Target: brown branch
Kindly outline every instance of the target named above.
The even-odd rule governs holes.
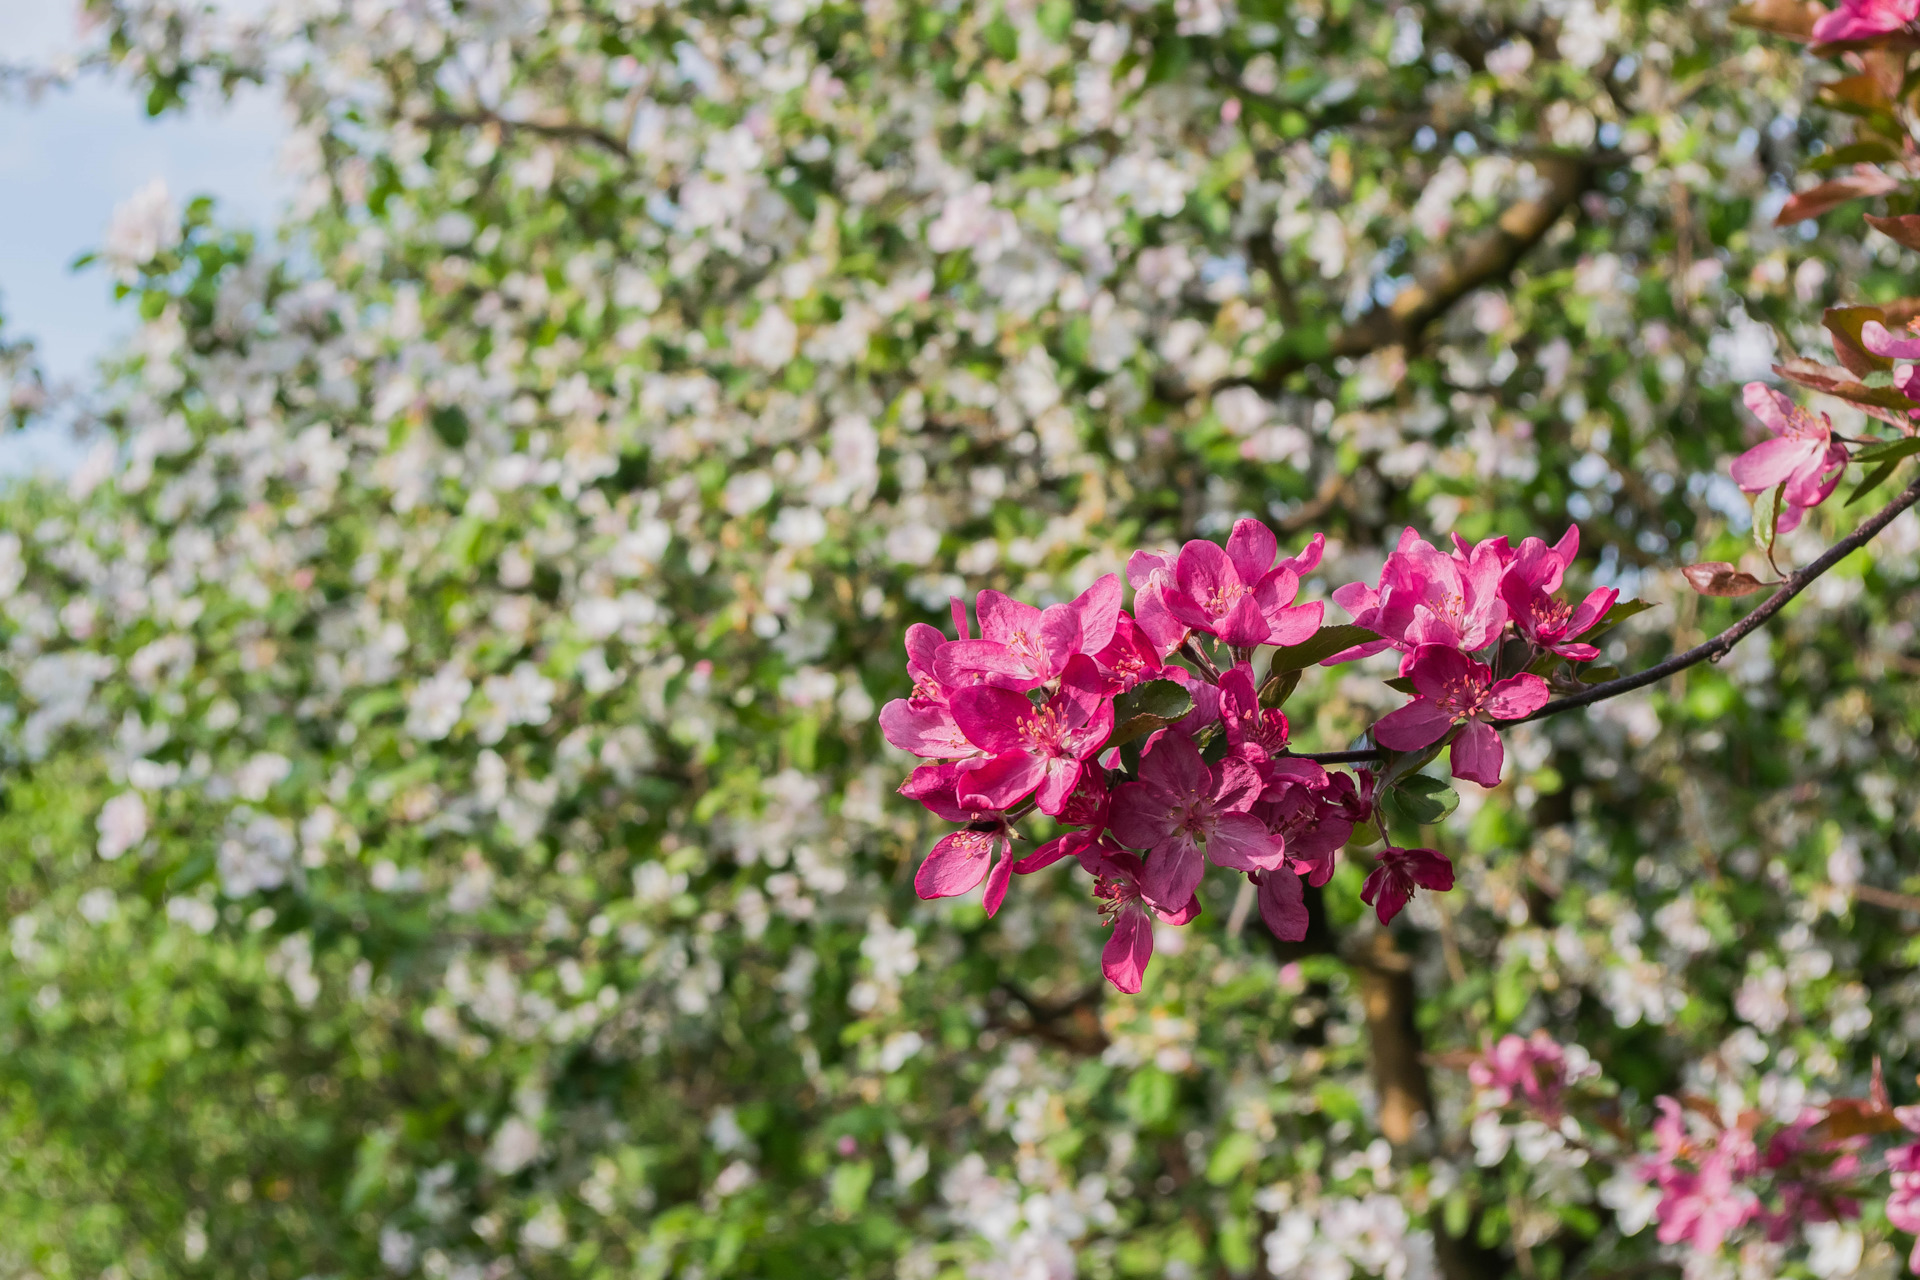
[[[496,126],[504,130],[524,132],[559,141],[587,142],[600,147],[624,160],[631,160],[631,154],[625,142],[600,128],[574,121],[540,121],[508,118],[485,109],[472,112],[440,111],[410,118],[409,123],[428,129]]]
[[[1920,913],[1920,897],[1870,885],[1856,884],[1850,888],[1840,890],[1858,901],[1891,910]]]
[[[1540,195],[1511,205],[1493,225],[1438,261],[1385,306],[1377,308],[1332,335],[1328,349],[1316,356],[1287,354],[1249,377],[1223,380],[1212,389],[1249,384],[1269,396],[1281,391],[1288,376],[1304,367],[1334,358],[1362,356],[1393,345],[1415,346],[1427,328],[1464,297],[1489,282],[1504,279],[1543,238],[1569,207],[1591,186],[1598,167],[1594,158],[1549,153],[1532,161],[1548,186]]]
[[[1904,511],[1920,502],[1920,477],[1878,513],[1802,569],[1787,577],[1773,595],[1730,627],[1706,641],[1638,673],[1595,684],[1579,692],[1547,704],[1530,715],[1511,721],[1500,722],[1502,726],[1529,722],[1593,704],[1642,688],[1700,663],[1720,659],[1749,634],[1764,624],[1822,575],[1872,539]],[[1299,757],[1325,764],[1362,764],[1378,762],[1384,755],[1378,748],[1303,754]]]

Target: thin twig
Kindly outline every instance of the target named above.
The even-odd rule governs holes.
[[[1705,661],[1716,661],[1727,654],[1737,643],[1776,615],[1801,592],[1854,551],[1865,545],[1904,511],[1920,502],[1920,477],[1878,513],[1802,569],[1789,576],[1772,596],[1730,627],[1705,642],[1635,674],[1595,684],[1578,693],[1548,703],[1532,714],[1513,721],[1501,722],[1502,726],[1529,722],[1597,703],[1644,687]],[[1303,753],[1298,757],[1326,764],[1369,764],[1384,758],[1379,748],[1319,753]]]
[[[504,130],[526,132],[559,141],[584,141],[598,146],[627,161],[632,157],[625,143],[604,130],[579,122],[546,122],[510,118],[491,111],[481,110],[469,113],[441,111],[414,118],[411,123],[428,129],[496,126]]]

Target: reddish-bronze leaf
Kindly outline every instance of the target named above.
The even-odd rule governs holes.
[[[1879,308],[1870,306],[1830,307],[1823,313],[1823,323],[1830,333],[1837,358],[1852,373],[1861,377],[1876,371],[1890,371],[1894,364],[1890,358],[1876,355],[1865,349],[1860,336],[1863,325],[1870,320],[1886,324],[1884,313]]]
[[[1870,226],[1907,248],[1920,250],[1920,215],[1905,215],[1884,217],[1868,214],[1865,219]]]
[[[1741,597],[1765,589],[1767,584],[1725,562],[1703,562],[1684,567],[1682,573],[1698,593],[1713,597]]]
[[[1857,108],[1865,111],[1886,113],[1891,111],[1892,103],[1878,78],[1870,74],[1858,74],[1823,84],[1817,91],[1824,105]]]
[[[1801,358],[1794,359],[1772,366],[1774,371],[1787,380],[1816,391],[1843,399],[1872,411],[1876,408],[1902,414],[1914,407],[1914,403],[1894,387],[1870,387],[1856,380],[1844,369]]]
[[[1802,42],[1811,41],[1813,26],[1825,11],[1821,5],[1795,0],[1754,0],[1733,9],[1729,16],[1733,22]]]
[[[1886,1134],[1900,1131],[1902,1127],[1890,1110],[1874,1100],[1865,1099],[1841,1098],[1828,1104],[1826,1115],[1819,1128],[1824,1137],[1837,1140],[1860,1136]]]
[[[1782,208],[1775,221],[1775,226],[1785,226],[1816,217],[1853,200],[1888,193],[1898,188],[1898,183],[1884,172],[1867,165],[1858,165],[1852,174],[1823,183],[1793,196]]]

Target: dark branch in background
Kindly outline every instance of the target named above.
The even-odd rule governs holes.
[[[1920,502],[1920,477],[1878,513],[1802,569],[1787,577],[1772,596],[1730,627],[1705,642],[1635,674],[1597,683],[1575,694],[1549,703],[1533,714],[1514,721],[1500,722],[1502,726],[1529,722],[1596,703],[1648,686],[1704,661],[1718,661],[1741,640],[1768,621],[1813,582],[1872,539],[1904,511]],[[1305,754],[1299,757],[1325,764],[1370,764],[1384,758],[1378,748]]]
[[[1424,271],[1389,304],[1377,308],[1331,336],[1329,349],[1312,357],[1290,352],[1249,377],[1225,379],[1212,389],[1246,384],[1270,396],[1281,392],[1288,377],[1306,366],[1341,357],[1358,357],[1394,345],[1415,346],[1430,325],[1462,299],[1485,284],[1506,278],[1593,182],[1598,166],[1594,157],[1547,154],[1533,158],[1534,167],[1548,185],[1540,195],[1516,203],[1504,211],[1493,226],[1467,240],[1456,252],[1446,254]]]
[[[600,128],[573,121],[539,121],[508,118],[486,109],[472,112],[441,111],[410,118],[409,122],[424,129],[471,128],[493,126],[508,132],[525,132],[558,141],[588,142],[605,150],[624,160],[631,160],[631,155],[625,142]]]

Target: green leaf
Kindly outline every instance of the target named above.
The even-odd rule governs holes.
[[[1849,497],[1844,505],[1849,508],[1886,481],[1891,476],[1898,465],[1897,461],[1883,462],[1867,474]]]
[[[1244,1168],[1257,1157],[1257,1143],[1250,1133],[1236,1130],[1225,1137],[1215,1149],[1209,1161],[1205,1175],[1213,1186],[1223,1186],[1235,1180]]]
[[[1143,737],[1182,718],[1194,709],[1192,696],[1182,685],[1168,678],[1143,682],[1115,700],[1115,728],[1105,747],[1119,746]]]
[[[1444,782],[1422,774],[1409,774],[1385,794],[1384,800],[1391,813],[1413,826],[1427,826],[1441,821],[1459,805],[1459,795]]]
[[[1920,454],[1920,436],[1874,444],[1855,453],[1851,460],[1856,463],[1869,464],[1891,461],[1897,462],[1915,454]]]
[[[1347,649],[1379,638],[1375,632],[1349,623],[1320,628],[1313,636],[1299,644],[1275,649],[1269,668],[1270,675],[1307,668]]]
[[[1387,686],[1400,692],[1411,695],[1417,692],[1412,680],[1408,677],[1395,677],[1383,681]]]
[[[1285,671],[1272,675],[1260,690],[1259,699],[1260,705],[1264,708],[1272,709],[1282,707],[1297,687],[1302,677],[1302,670],[1297,669],[1289,671]]]
[[[862,1161],[841,1163],[834,1171],[830,1181],[829,1193],[832,1204],[842,1214],[851,1216],[864,1205],[875,1173],[871,1161]]]

